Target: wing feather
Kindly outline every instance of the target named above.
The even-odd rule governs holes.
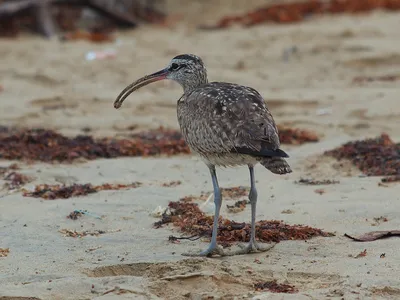
[[[277,128],[275,122],[262,97],[255,89],[248,87],[235,84],[217,82],[213,82],[196,89],[186,97],[186,101],[190,101],[185,105],[193,106],[188,110],[197,112],[192,115],[188,126],[182,126],[188,128],[192,125],[191,132],[196,131],[196,128],[202,128],[202,132],[197,132],[199,138],[191,139],[192,145],[202,151],[210,153],[215,152],[234,152],[256,156],[264,156],[289,157],[286,153],[279,149],[280,143]],[[203,139],[208,139],[209,143],[205,143]]]

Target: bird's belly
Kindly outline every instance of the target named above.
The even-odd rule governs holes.
[[[181,130],[183,138],[189,147],[192,153],[199,155],[204,162],[208,165],[220,166],[224,167],[244,165],[255,165],[259,160],[258,158],[248,155],[229,152],[234,148],[231,141],[225,133],[224,131],[220,132],[217,130],[219,129],[212,126],[199,114],[190,114],[185,108],[184,103],[178,106],[178,120]]]
[[[231,153],[220,153],[216,154],[199,154],[203,161],[208,165],[212,165],[224,167],[230,167],[244,165],[253,165],[257,164],[259,160],[258,158],[247,155]]]

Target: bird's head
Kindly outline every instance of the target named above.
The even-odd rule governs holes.
[[[174,57],[167,66],[167,67],[150,75],[147,75],[139,79],[128,86],[120,93],[114,103],[114,108],[120,108],[124,100],[134,91],[146,85],[159,80],[168,79],[178,82],[183,88],[185,92],[187,92],[203,84],[207,83],[207,72],[203,62],[200,57],[192,54],[185,54]]]

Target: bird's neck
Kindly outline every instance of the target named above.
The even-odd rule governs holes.
[[[202,74],[202,76],[198,76],[195,80],[188,80],[180,82],[179,82],[181,85],[183,89],[185,94],[187,94],[191,92],[198,87],[208,83],[208,79],[206,74]]]

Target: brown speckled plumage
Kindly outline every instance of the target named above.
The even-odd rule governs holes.
[[[200,155],[208,165],[229,166],[254,164],[269,160],[273,157],[277,157],[274,164],[265,163],[265,167],[276,166],[271,171],[282,174],[290,172],[290,168],[284,159],[287,155],[279,148],[280,144],[277,129],[273,117],[267,108],[261,95],[254,89],[240,85],[220,82],[214,82],[203,84],[184,94],[178,102],[177,114],[182,133],[191,150]],[[281,161],[281,166],[277,163]]]
[[[247,248],[233,254],[241,254],[263,249],[255,243],[255,214],[257,198],[254,175],[254,165],[259,163],[275,174],[285,174],[293,172],[284,158],[289,156],[280,149],[280,143],[277,129],[274,120],[261,95],[253,88],[232,83],[218,82],[208,82],[206,69],[201,59],[193,54],[183,54],[175,57],[165,69],[140,79],[132,84],[122,91],[115,102],[114,107],[119,108],[126,97],[135,90],[149,83],[163,79],[169,79],[174,80],[182,86],[184,93],[177,103],[177,117],[184,138],[192,151],[200,156],[209,168],[211,173],[214,190],[214,200],[216,207],[212,238],[209,248],[197,255],[225,254],[216,246],[217,222],[222,199],[215,171],[215,166],[227,167],[231,166],[248,165],[250,172],[251,189],[249,195],[252,213],[252,226],[250,242]]]

